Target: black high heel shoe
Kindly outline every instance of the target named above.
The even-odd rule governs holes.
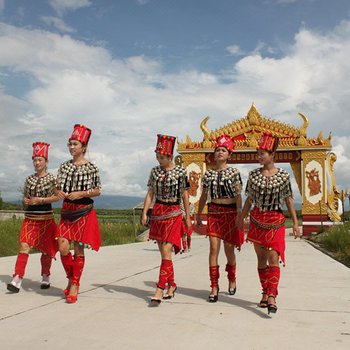
[[[164,297],[163,295],[163,297],[164,300],[168,300],[173,298],[175,297],[175,293],[177,289],[177,286],[175,286],[175,289],[174,289],[172,294],[170,295],[168,294],[169,292],[169,288],[167,293]]]
[[[268,300],[264,300],[263,297],[262,298],[259,303],[258,306],[261,308],[267,308],[268,306]],[[261,293],[264,295],[267,295],[263,293]]]
[[[153,298],[152,296],[151,301],[151,305],[159,305],[160,304],[162,300],[161,299]]]
[[[219,288],[217,289],[217,293],[216,295],[210,294],[208,298],[208,300],[210,303],[214,303],[218,301]]]
[[[235,295],[237,288],[237,286],[233,287],[235,288],[230,288],[229,286],[228,291],[229,295]]]
[[[159,298],[152,297],[150,301],[150,305],[153,306],[158,306],[161,302],[162,300],[160,299],[163,298],[163,294],[161,298]],[[161,288],[157,286],[157,289],[162,290],[162,294],[163,292],[163,288]]]
[[[273,313],[275,314],[277,312],[277,308],[278,309],[276,304],[268,303],[267,307],[268,309],[268,314]],[[269,298],[272,297],[275,299],[275,297],[273,296],[269,296]]]

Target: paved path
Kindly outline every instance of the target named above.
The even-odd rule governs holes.
[[[147,242],[102,248],[99,253],[87,252],[87,261],[78,302],[72,305],[64,302],[61,291],[66,282],[60,260],[53,263],[51,289],[40,290],[39,279],[40,270],[39,253],[30,256],[22,289],[19,294],[7,294],[6,287],[16,257],[0,258],[0,339],[1,349],[156,349],[160,350],[185,349],[283,349],[350,349],[350,269],[328,257],[305,242],[287,236],[286,267],[281,269],[280,294],[278,300],[279,309],[276,315],[268,316],[266,310],[257,308],[256,304],[260,297],[260,290],[256,269],[256,259],[251,244],[245,244],[238,256],[238,283],[236,295],[232,297],[226,293],[227,283],[224,270],[225,260],[221,251],[221,290],[218,304],[209,304],[206,300],[209,292],[208,261],[208,241],[203,237],[194,237],[192,252],[175,257],[175,273],[179,289],[174,299],[164,302],[158,307],[149,307],[149,300],[154,290],[154,283],[158,275],[159,254],[153,242]]]

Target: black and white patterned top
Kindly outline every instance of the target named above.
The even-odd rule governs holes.
[[[240,173],[236,168],[228,167],[226,169],[219,171],[212,169],[206,171],[203,178],[203,189],[208,191],[208,200],[212,199],[233,198],[241,194],[242,188],[242,182],[241,178]]]
[[[152,168],[149,179],[147,185],[152,191],[153,189],[156,200],[167,202],[174,202],[179,201],[184,190],[188,189],[190,187],[186,171],[185,169],[177,165],[174,169],[170,170],[164,170],[159,166]]]
[[[48,173],[46,176],[40,177],[36,174],[31,175],[26,178],[24,185],[24,189],[23,193],[25,198],[34,197],[50,197],[54,195],[54,191],[56,186],[56,177],[52,174]]]
[[[261,168],[257,168],[249,173],[248,179],[245,192],[246,196],[249,196],[253,204],[261,211],[282,211],[285,199],[293,196],[292,191],[289,173],[283,169],[279,168],[276,174],[268,177],[261,174]]]
[[[79,166],[74,164],[72,160],[62,163],[59,168],[57,178],[57,187],[64,192],[68,193],[76,191],[83,191],[92,190],[96,188],[101,188],[101,184],[98,167],[94,164],[90,162]]]
[[[23,194],[25,198],[36,197],[40,197],[45,198],[53,196],[56,186],[56,179],[54,175],[49,172],[46,176],[40,177],[36,174],[31,175],[26,178],[24,185]],[[52,209],[51,204],[39,204],[37,205],[31,205],[25,206],[25,211],[28,212],[38,211],[43,212],[48,211],[49,213]]]

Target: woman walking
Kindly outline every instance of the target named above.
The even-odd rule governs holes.
[[[13,279],[7,286],[8,290],[15,293],[19,293],[25,272],[30,250],[34,248],[41,252],[41,288],[46,289],[50,287],[50,271],[52,260],[55,256],[58,250],[58,246],[55,238],[57,227],[55,223],[51,203],[58,201],[59,199],[55,194],[56,181],[55,176],[47,172],[49,144],[44,142],[35,142],[33,145],[33,153],[32,157],[35,173],[27,177],[24,184],[24,192],[25,218],[21,228],[19,241],[20,247],[20,251],[17,257]]]
[[[83,125],[76,124],[68,143],[69,152],[72,156],[71,160],[67,161],[60,165],[57,178],[58,186],[57,195],[64,200],[61,212],[61,219],[58,228],[58,237],[59,249],[62,263],[68,279],[68,285],[64,291],[67,303],[76,303],[78,294],[81,276],[84,268],[85,262],[84,248],[90,248],[98,252],[101,244],[101,239],[99,227],[96,214],[93,208],[93,201],[92,197],[99,196],[101,187],[99,172],[98,167],[85,158],[89,140],[91,135],[91,130]],[[69,249],[72,241],[74,244],[74,255],[73,257]]]
[[[244,223],[243,219],[247,216],[253,203],[254,207],[250,214],[250,225],[247,240],[252,242],[257,256],[258,266],[258,273],[262,289],[262,298],[258,306],[264,308],[268,308],[268,313],[276,313],[277,309],[276,301],[280,276],[279,257],[285,263],[285,218],[283,212],[283,206],[285,202],[293,221],[293,233],[295,237],[300,236],[297,217],[295,212],[289,173],[282,169],[275,166],[274,161],[274,157],[278,144],[278,137],[268,133],[264,133],[259,142],[257,153],[259,163],[263,166],[250,172],[246,187],[246,198],[239,225],[242,229]]]
[[[172,259],[172,249],[176,254],[182,250],[182,237],[183,233],[182,218],[183,218],[179,200],[182,199],[185,212],[185,223],[188,229],[191,227],[191,223],[189,209],[189,199],[188,195],[189,183],[185,169],[174,164],[173,159],[173,151],[176,137],[164,135],[157,135],[156,156],[159,166],[154,167],[151,172],[148,182],[148,191],[145,198],[141,222],[145,226],[147,222],[147,212],[154,198],[155,202],[153,207],[150,225],[149,239],[157,241],[158,246],[161,256],[161,263],[158,281],[156,291],[151,300],[152,304],[159,304],[162,299],[170,299],[174,297],[177,287],[174,277],[174,271]],[[163,291],[167,288],[167,293],[163,296]]]
[[[227,261],[225,270],[229,281],[228,288],[229,295],[234,295],[236,292],[236,265],[235,246],[239,251],[244,241],[244,232],[237,229],[236,224],[237,214],[241,212],[242,206],[241,192],[242,188],[242,182],[240,174],[237,169],[228,166],[228,161],[234,149],[234,142],[228,135],[222,135],[218,138],[214,152],[215,168],[206,171],[203,178],[203,187],[201,196],[199,202],[197,217],[197,224],[202,225],[201,214],[207,201],[208,201],[208,213],[207,234],[209,237],[210,246],[209,259],[209,272],[211,284],[211,290],[208,302],[217,302],[219,290],[219,267],[218,260],[221,242],[224,241],[224,249]]]

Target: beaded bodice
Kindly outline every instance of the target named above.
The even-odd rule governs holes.
[[[283,169],[279,168],[278,169],[277,173],[269,177],[262,175],[261,168],[257,168],[249,173],[245,194],[250,197],[253,204],[261,211],[274,210],[282,211],[285,199],[292,196],[292,191],[289,173]]]
[[[240,194],[242,189],[242,182],[241,178],[240,173],[236,168],[229,167],[225,169],[220,171],[212,169],[206,171],[203,178],[203,189],[207,189],[209,198],[210,199],[233,198]]]
[[[156,199],[167,202],[173,202],[178,201],[181,197],[183,190],[190,188],[186,171],[183,167],[177,166],[171,170],[164,170],[159,166],[155,166],[151,171],[147,186],[153,190]]]
[[[40,177],[36,174],[31,175],[27,177],[25,181],[23,194],[25,198],[34,197],[49,197],[54,195],[54,191],[56,186],[56,177],[52,174],[48,173],[46,176]]]
[[[61,164],[58,171],[57,182],[58,187],[64,192],[69,193],[75,191],[82,191],[91,190],[95,188],[101,188],[101,185],[98,167],[94,164],[90,162],[84,164],[79,166],[74,164],[72,160],[70,160]]]

